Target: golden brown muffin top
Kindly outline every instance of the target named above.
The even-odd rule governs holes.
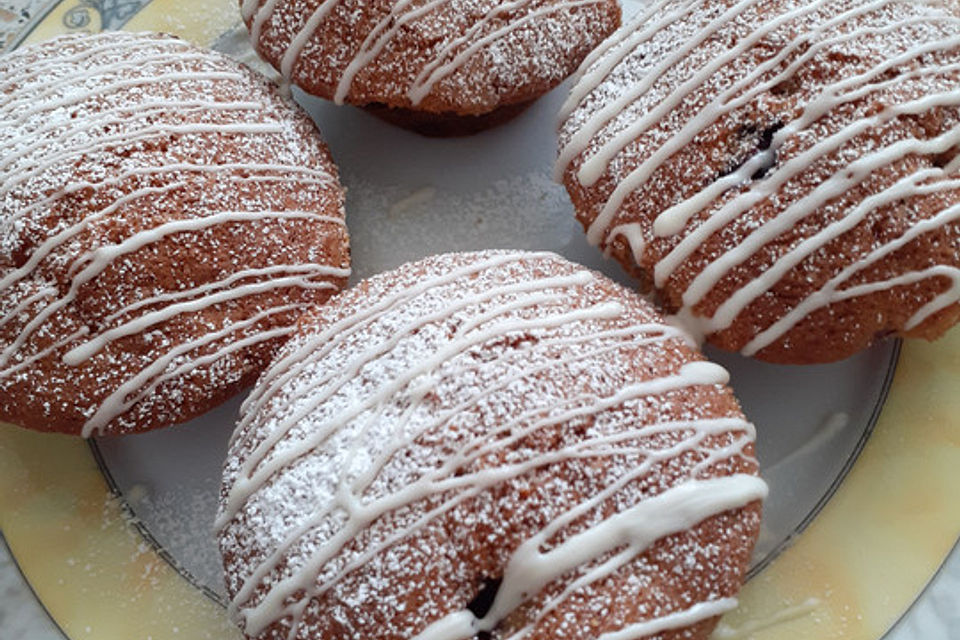
[[[619,25],[620,9],[614,0],[377,0],[244,0],[242,12],[256,50],[294,84],[315,95],[357,105],[378,103],[397,108],[464,115],[483,114],[500,106],[527,102],[547,91],[571,73],[588,51]]]
[[[742,416],[721,367],[704,361],[678,330],[665,324],[640,297],[600,275],[548,253],[485,252],[432,257],[368,279],[307,316],[245,403],[225,467],[219,525],[229,595],[247,635],[259,638],[472,638],[481,631],[503,639],[526,629],[528,638],[598,638],[624,628],[638,637],[660,629],[705,639],[718,614],[732,607],[759,526],[758,500],[765,492],[753,455],[753,428]]]
[[[83,434],[136,431],[183,421],[205,411],[252,381],[294,324],[300,305],[320,302],[347,280],[349,257],[340,188],[332,162],[310,119],[264,80],[232,60],[170,36],[118,33],[62,37],[0,57],[0,148],[0,388],[0,418],[33,428]]]
[[[844,358],[886,334],[937,336],[957,319],[960,294],[960,239],[953,208],[960,203],[955,155],[960,141],[960,19],[935,3],[861,0],[675,2],[655,2],[589,58],[565,108],[558,167],[590,239],[628,265],[636,265],[659,292],[668,310],[682,315],[717,345],[773,361],[812,362]]]

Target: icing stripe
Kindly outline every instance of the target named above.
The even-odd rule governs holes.
[[[114,274],[130,256],[181,234],[208,234],[220,226],[307,223],[343,229],[343,217],[287,208],[277,194],[287,187],[323,203],[340,191],[335,175],[314,161],[320,146],[295,135],[308,122],[237,63],[169,37],[112,33],[59,39],[55,54],[49,44],[12,53],[1,62],[19,73],[3,74],[4,97],[0,102],[0,140],[7,151],[0,160],[0,189],[8,199],[0,218],[0,252],[18,257],[0,276],[0,295],[12,303],[0,323],[5,332],[0,348],[0,386],[33,375],[30,368],[53,355],[82,379],[90,370],[120,356],[105,348],[110,342],[155,328],[185,313],[202,322],[210,331],[181,344],[159,332],[151,360],[140,369],[128,371],[130,357],[115,368],[130,376],[107,379],[83,407],[82,436],[98,434],[133,406],[161,387],[176,394],[176,380],[196,375],[227,377],[236,374],[219,365],[230,354],[262,354],[262,350],[243,350],[290,334],[296,310],[287,300],[265,294],[289,288],[306,292],[336,289],[350,270],[319,262],[299,262],[285,252],[270,256],[266,266],[246,269],[242,260],[226,259],[210,271],[210,280],[174,282],[169,290],[161,279],[133,292],[120,287],[120,303],[106,308],[96,322],[84,322],[77,307],[79,291],[105,273]],[[75,215],[47,221],[66,197],[85,203]],[[230,314],[253,295],[249,317],[216,319],[220,308]],[[264,264],[258,247],[251,250],[252,264]],[[51,331],[50,326],[75,328]]]
[[[767,496],[767,485],[756,476],[737,475],[715,479],[688,482],[669,489],[605,520],[591,529],[568,538],[563,544],[545,553],[538,550],[548,537],[542,534],[527,540],[515,551],[507,565],[501,586],[487,615],[480,619],[458,613],[439,620],[416,636],[415,640],[466,640],[475,636],[478,631],[488,631],[526,599],[526,594],[538,593],[545,585],[566,573],[621,546],[628,546],[637,555],[660,538],[687,530],[710,516],[743,506]],[[686,617],[659,618],[657,624],[641,623],[601,637],[616,638],[633,638],[636,630],[645,627],[657,630],[665,630],[684,626]]]
[[[553,0],[547,4],[535,0],[509,0],[501,3],[485,3],[475,8],[477,12],[463,34],[442,42],[429,53],[405,92],[412,106],[420,105],[440,81],[456,73],[473,56],[482,49],[498,42],[508,41],[512,34],[522,30],[532,22],[558,12],[574,12],[579,8],[603,4],[605,0]],[[419,22],[427,21],[444,11],[452,11],[451,0],[429,0],[419,3],[409,0],[398,0],[372,22],[355,52],[345,62],[345,67],[337,79],[332,98],[335,103],[344,104],[357,76],[394,44],[398,34],[407,29],[416,29]],[[344,19],[336,13],[344,7],[340,0],[324,0],[316,5],[305,20],[288,36],[277,30],[269,36],[281,38],[283,47],[275,66],[287,82],[295,81],[297,64],[319,29],[325,26],[326,21]],[[267,0],[260,6],[253,0],[244,0],[242,10],[245,21],[250,25],[251,39],[256,45],[264,36],[264,27],[282,9],[280,0]]]
[[[243,339],[235,340],[218,350],[200,357],[191,358],[183,365],[167,370],[177,359],[185,356],[195,349],[206,346],[241,330],[248,328],[273,315],[296,311],[299,305],[286,305],[268,309],[217,331],[206,334],[198,339],[180,344],[131,377],[105,398],[96,411],[84,425],[81,434],[85,438],[99,432],[112,420],[146,397],[162,384],[188,374],[198,367],[212,363],[228,354],[260,342],[288,335],[294,328],[295,324],[257,332]]]
[[[294,338],[248,398],[230,445],[231,455],[216,525],[223,542],[239,526],[249,540],[249,513],[261,527],[266,513],[280,509],[263,497],[265,491],[301,492],[282,478],[308,482],[311,508],[264,534],[271,541],[232,584],[231,613],[253,637],[280,620],[294,638],[310,603],[392,548],[485,491],[564,461],[622,459],[634,461],[589,495],[564,507],[513,553],[491,611],[480,620],[468,612],[452,613],[421,630],[418,638],[464,639],[493,628],[501,618],[558,577],[579,571],[562,595],[543,608],[544,616],[577,589],[601,580],[663,537],[687,529],[716,514],[742,507],[766,496],[766,485],[752,475],[709,478],[715,467],[734,459],[750,459],[754,428],[740,417],[698,418],[638,424],[634,414],[617,412],[691,387],[725,385],[729,374],[719,365],[695,360],[646,380],[618,385],[606,396],[592,390],[518,408],[485,428],[457,439],[442,457],[396,485],[383,485],[389,467],[410,455],[415,443],[463,423],[463,416],[493,403],[525,381],[550,378],[556,371],[578,371],[621,354],[655,353],[683,339],[678,329],[658,323],[629,324],[622,304],[598,301],[570,309],[564,301],[596,285],[593,274],[583,271],[511,280],[486,274],[511,270],[513,262],[556,259],[547,254],[490,253],[437,274],[419,272],[406,286],[372,284],[363,289],[373,300],[338,318],[313,333]],[[686,459],[686,476],[670,487],[572,535],[549,551],[544,545],[660,466],[679,458]],[[488,467],[479,462],[498,458],[540,432],[602,415],[611,422],[602,433],[585,436],[552,450],[533,451]],[[385,518],[422,503],[424,509],[357,550],[350,545],[361,532]],[[430,398],[444,380],[471,380],[463,395],[426,411]],[[483,357],[480,348],[507,336],[537,336],[529,345]],[[431,347],[388,367],[398,349],[405,353],[425,338]],[[647,622],[674,629],[691,617],[678,614]],[[623,546],[630,548],[597,566],[580,569]],[[425,337],[441,326],[444,337],[435,344]],[[303,472],[317,463],[325,472]],[[486,285],[460,288],[475,279]]]
[[[600,636],[597,640],[636,640],[667,630],[686,627],[710,618],[722,615],[736,608],[737,604],[736,598],[722,598],[705,602],[697,603],[687,609],[648,621],[637,623],[616,632],[606,633]]]
[[[306,340],[300,347],[273,364],[264,374],[256,387],[243,403],[241,410],[242,417],[232,437],[231,444],[243,434],[256,415],[281,387],[303,371],[313,358],[324,357],[334,346],[333,338],[339,336],[347,337],[367,326],[377,318],[378,314],[384,313],[433,287],[444,285],[510,262],[514,259],[510,254],[491,257],[452,271],[444,277],[435,278],[409,288],[370,307],[361,316],[348,318],[336,323],[323,332]],[[218,527],[232,516],[232,510],[228,507],[218,518]],[[271,445],[266,445],[253,452],[251,459],[264,455]],[[531,259],[540,259],[551,255],[546,253],[530,253]],[[395,335],[398,339],[406,331],[412,330],[415,325],[405,330],[397,331]],[[448,307],[447,312],[456,310]],[[283,434],[277,434],[277,440]]]
[[[812,256],[886,207],[921,196],[944,194],[940,226],[921,225],[929,233],[953,221],[949,199],[960,187],[952,177],[960,166],[960,157],[948,159],[942,169],[925,165],[854,204],[842,216],[789,245],[774,249],[773,262],[747,281],[739,266],[773,248],[780,239],[858,185],[911,158],[951,154],[960,144],[960,129],[949,120],[941,132],[922,139],[905,124],[899,133],[852,156],[853,145],[893,123],[930,113],[954,114],[960,106],[960,94],[953,80],[960,67],[953,59],[960,48],[960,19],[939,10],[897,0],[781,2],[766,8],[757,0],[742,0],[712,6],[707,1],[662,1],[604,43],[586,62],[561,113],[566,119],[555,173],[588,188],[611,175],[587,232],[589,242],[609,248],[616,237],[625,240],[638,264],[651,265],[656,288],[674,287],[671,278],[715,236],[756,207],[782,199],[777,215],[748,229],[719,254],[712,253],[678,292],[682,303],[678,315],[692,321],[691,331],[708,334],[728,329],[744,311]],[[727,175],[715,178],[658,213],[651,228],[619,217],[629,197],[652,186],[667,162],[722,118],[754,105],[798,73],[837,51],[862,51],[875,61],[865,68],[823,84],[772,131],[766,150],[755,152]],[[885,246],[903,246],[894,239],[851,258],[856,264],[786,311],[785,318],[773,319],[742,350],[749,356],[776,342],[814,310],[845,300],[939,277],[952,284],[933,300],[919,300],[902,330],[909,330],[960,299],[953,265],[888,274],[867,285],[846,291],[844,281],[891,253]],[[694,310],[733,273],[740,282],[707,318]],[[813,187],[799,182],[812,167],[829,162],[834,174]],[[813,140],[784,160],[777,155],[786,142]],[[665,134],[658,124],[676,117],[682,105],[691,112]],[[653,239],[671,241],[653,261],[648,253]],[[847,114],[873,98],[877,108],[851,116]],[[638,51],[648,44],[667,51],[639,58]],[[770,50],[755,63],[748,61],[762,43]],[[626,83],[624,78],[637,64],[636,82]],[[711,55],[693,55],[709,42]],[[724,74],[731,66],[740,70],[735,78]],[[576,173],[569,175],[571,163],[579,157]],[[639,151],[635,140],[647,141]]]

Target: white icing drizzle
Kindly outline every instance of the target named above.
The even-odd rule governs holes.
[[[496,3],[475,3],[475,15],[463,33],[446,39],[426,55],[420,68],[410,80],[404,93],[412,106],[420,105],[439,82],[455,73],[480,50],[500,42],[508,42],[513,34],[524,29],[531,23],[557,13],[573,14],[579,8],[602,4],[605,0],[510,0]],[[460,8],[455,9],[451,0],[431,0],[421,3],[410,0],[396,0],[376,18],[365,34],[349,34],[362,42],[345,62],[345,67],[337,79],[332,98],[335,103],[342,104],[347,99],[356,77],[385,51],[394,45],[398,32],[420,28],[418,24],[436,20],[443,12],[464,11]],[[343,20],[341,0],[325,0],[318,3],[303,23],[290,33],[282,35],[282,52],[276,65],[283,78],[290,82],[295,81],[295,67],[317,32],[328,20]],[[242,11],[244,19],[249,25],[252,39],[256,44],[264,35],[264,27],[273,17],[286,8],[281,0],[267,0],[261,4],[254,0],[243,0]]]
[[[627,242],[634,257],[635,261],[639,262],[643,254],[646,244],[643,226],[639,223],[627,223],[616,227],[611,230],[609,236],[611,241],[618,236],[622,236]]]
[[[588,309],[573,311],[543,320],[516,321],[492,326],[466,339],[446,345],[444,349],[406,372],[403,377],[394,378],[375,395],[364,402],[352,405],[332,423],[334,429],[356,417],[364,411],[384,402],[415,379],[427,373],[451,358],[474,346],[480,345],[503,333],[536,328],[549,328],[587,319],[615,318],[621,314],[622,308],[616,303],[605,303]],[[269,464],[261,464],[255,473],[236,482],[232,495],[234,501],[241,501],[249,494],[250,488],[258,486],[280,469],[286,466],[290,461],[308,453],[327,440],[330,432],[322,431],[304,438],[290,449],[286,456],[272,458]],[[317,409],[326,396],[318,395],[306,403],[281,425],[277,432],[282,435],[299,421]],[[355,372],[375,354],[364,354],[359,363],[353,365],[343,377]],[[231,511],[227,509],[220,519],[221,523]],[[399,334],[393,341],[398,341],[403,334]]]
[[[293,67],[299,59],[303,49],[319,25],[337,6],[340,0],[325,0],[320,3],[300,30],[292,40],[282,56],[279,71],[286,82],[292,82]],[[251,36],[256,44],[263,25],[277,5],[280,0],[267,0],[259,12],[254,16],[251,31]]]
[[[899,238],[882,246],[844,269],[817,291],[806,298],[776,322],[758,335],[742,349],[745,355],[752,355],[781,336],[813,311],[826,306],[835,300],[851,298],[877,291],[884,290],[901,283],[918,282],[935,275],[949,276],[955,285],[957,268],[943,265],[920,272],[908,273],[893,279],[842,289],[841,285],[857,273],[904,246],[910,241],[924,233],[940,228],[946,224],[960,219],[960,205],[955,205],[939,213],[932,218],[916,223]],[[954,286],[914,313],[906,327],[916,326],[934,312],[949,305],[957,293]]]
[[[589,389],[555,400],[529,400],[473,434],[463,418],[482,407],[497,407],[519,386],[575,370],[589,380],[598,365],[626,353],[657,354],[679,348],[681,333],[659,322],[637,322],[643,315],[597,292],[596,277],[549,254],[490,252],[430,259],[442,268],[409,266],[401,287],[388,273],[347,294],[320,327],[292,339],[247,400],[231,443],[217,527],[222,546],[231,547],[238,531],[245,540],[271,540],[262,550],[238,548],[234,551],[251,562],[233,584],[231,610],[253,637],[282,619],[293,639],[312,600],[335,588],[345,578],[476,495],[544,468],[571,460],[631,456],[632,462],[589,496],[558,511],[540,531],[517,546],[503,568],[503,582],[488,613],[481,618],[460,610],[425,621],[421,629],[408,631],[419,640],[460,640],[494,628],[506,615],[560,577],[573,576],[563,592],[543,606],[538,621],[578,590],[603,580],[661,538],[686,530],[712,516],[764,499],[767,486],[755,476],[738,473],[714,478],[712,470],[737,459],[753,461],[746,449],[754,440],[753,426],[738,416],[640,421],[634,416],[553,450],[534,451],[519,458],[477,468],[479,461],[494,459],[542,430],[599,416],[613,416],[620,407],[634,407],[691,387],[725,385],[730,376],[717,364],[696,360],[645,380],[618,383],[603,393]],[[694,453],[682,480],[587,527],[574,525],[664,463]],[[734,601],[722,597],[626,626],[611,640],[641,637],[641,631],[680,628],[726,611]],[[453,423],[466,430],[436,462],[428,458],[392,485],[388,470],[402,460],[418,457],[417,442],[433,438]],[[350,543],[368,527],[425,501],[433,506],[356,551]],[[528,346],[485,353],[490,346],[509,336],[537,336]],[[515,275],[523,264],[557,265],[557,275]],[[268,497],[304,493],[311,495],[303,510]],[[326,531],[321,544],[300,547],[320,531]],[[550,549],[546,545],[563,531],[574,531]],[[251,522],[279,529],[250,532]],[[468,392],[449,396],[463,380]]]
[[[104,400],[83,427],[82,436],[89,437],[103,429],[112,420],[146,397],[160,385],[181,375],[188,374],[195,368],[214,362],[225,355],[261,341],[288,335],[294,330],[295,324],[286,325],[227,343],[224,347],[206,355],[188,360],[186,364],[167,370],[175,361],[199,347],[203,347],[243,329],[254,326],[258,322],[272,315],[297,311],[298,305],[285,305],[268,309],[218,331],[209,333],[196,340],[185,342],[174,348],[127,380]]]
[[[645,3],[645,9],[637,12],[628,23],[624,24],[584,58],[576,72],[572,77],[574,86],[570,94],[561,107],[559,114],[561,121],[566,118],[589,91],[581,81],[583,75],[597,64],[599,58],[604,57],[608,66],[603,72],[604,76],[622,57],[617,57],[616,52],[627,52],[638,43],[649,37],[650,33],[640,30],[650,19],[654,15],[658,14],[671,0],[658,0]],[[680,14],[676,14],[671,17],[675,20]]]
[[[180,290],[176,292],[165,293],[138,301],[104,317],[103,322],[108,323],[127,315],[141,308],[156,305],[162,303],[191,298],[211,292],[229,288],[242,280],[262,278],[269,278],[276,275],[299,273],[301,278],[308,283],[311,275],[332,274],[344,277],[350,276],[345,270],[335,269],[325,264],[314,264],[302,263],[296,264],[273,265],[265,268],[247,269],[240,270],[221,280],[208,282],[193,288]],[[304,286],[328,286],[329,282],[318,282]]]
[[[368,308],[365,315],[336,323],[325,331],[304,341],[301,347],[274,363],[263,375],[257,385],[242,405],[242,418],[234,434],[231,444],[236,441],[246,428],[280,388],[302,372],[312,358],[324,357],[334,347],[333,338],[339,336],[345,338],[363,329],[377,318],[378,314],[384,313],[433,287],[443,286],[464,278],[468,278],[485,269],[491,269],[510,262],[512,258],[508,255],[494,255],[478,263],[452,270],[443,277],[438,277],[420,285],[411,287]],[[228,499],[226,508],[221,507],[217,525],[221,527],[235,512]],[[520,293],[538,285],[520,283],[514,287]],[[251,458],[264,454],[273,444],[265,444],[262,449],[255,451]],[[574,282],[592,277],[588,272],[583,272]],[[530,258],[537,259],[542,258],[549,254],[532,253]],[[403,336],[403,331],[395,331],[393,339],[398,340]],[[455,305],[443,310],[447,313],[458,310]],[[253,469],[248,467],[243,475],[247,475]],[[425,317],[420,320],[427,323],[431,318]],[[275,442],[283,434],[277,434]]]
[[[76,319],[80,290],[108,271],[124,269],[130,257],[181,234],[204,236],[218,227],[231,228],[310,223],[343,228],[343,215],[326,215],[277,202],[287,208],[271,209],[273,194],[295,188],[314,195],[319,203],[339,192],[336,177],[307,154],[319,155],[319,144],[298,138],[308,123],[238,64],[170,37],[117,33],[59,39],[56,53],[21,50],[2,60],[17,81],[0,100],[1,139],[7,152],[0,159],[0,190],[7,198],[0,212],[0,258],[8,262],[0,271],[0,303],[7,305],[0,324],[7,331],[0,343],[0,385],[7,385],[56,353],[65,375],[89,375],[85,369],[120,357],[116,368],[130,375],[104,380],[80,431],[86,437],[114,428],[115,420],[160,388],[174,388],[178,381],[221,366],[227,357],[291,333],[298,306],[263,295],[283,290],[332,291],[349,275],[349,269],[322,261],[293,261],[294,254],[272,255],[268,266],[250,267],[235,259],[232,270],[211,271],[211,280],[175,282],[173,290],[159,287],[105,309],[95,326]],[[177,317],[203,318],[212,307],[226,310],[253,295],[258,301],[249,316],[204,323],[210,330],[181,342],[163,335],[162,326]],[[155,329],[161,346],[141,367],[128,370],[131,360],[110,350],[111,342]],[[83,198],[84,214],[40,225],[43,235],[27,246],[20,264],[9,259],[12,252],[21,250],[22,234],[67,197]],[[169,209],[180,193],[203,184],[203,195]],[[171,151],[142,160],[136,153],[153,143]],[[218,151],[223,141],[243,135],[242,151]],[[101,236],[114,221],[128,230],[109,240]],[[225,203],[240,201],[248,209],[234,210]],[[29,63],[16,67],[24,55]]]
[[[70,291],[62,300],[64,305],[72,301],[78,288],[101,273],[120,256],[134,252],[150,244],[158,242],[168,235],[206,229],[231,222],[246,221],[259,221],[271,218],[298,219],[311,219],[342,224],[342,220],[307,212],[254,212],[243,211],[239,212],[221,212],[201,218],[172,221],[132,235],[119,244],[99,247],[93,251],[81,256],[74,262],[75,268],[81,264],[88,264],[73,277]],[[151,326],[165,321],[178,314],[203,309],[221,302],[275,289],[298,285],[305,286],[310,279],[302,276],[272,278],[262,282],[237,286],[215,293],[216,282],[195,288],[201,297],[189,301],[170,304],[105,331],[68,351],[63,357],[64,363],[77,366],[101,350],[110,342],[121,337],[136,334]],[[317,271],[324,275],[349,276],[348,270],[328,266],[324,266]],[[323,284],[336,288],[331,282]]]
[[[538,551],[552,532],[548,528],[526,541],[513,553],[505,569],[502,586],[498,591],[489,613],[480,619],[457,612],[439,620],[416,636],[415,640],[468,640],[481,631],[490,631],[501,620],[531,595],[562,575],[621,546],[627,546],[637,555],[658,539],[688,529],[710,516],[727,510],[741,507],[766,497],[767,485],[755,476],[737,475],[702,481],[692,481],[679,485],[608,518],[591,529],[573,536],[557,547],[546,553]],[[628,627],[600,637],[620,640],[643,637],[643,629],[658,631],[685,626],[692,616],[667,616]],[[705,607],[707,614],[693,622],[725,612],[735,606],[735,600],[724,601],[725,609],[709,605]]]
[[[36,60],[34,64],[16,76],[16,80],[29,82],[40,89],[53,87],[58,84],[56,79],[49,77],[49,72],[58,66],[58,60],[48,58],[43,60]],[[81,50],[71,51],[71,59],[79,65],[75,77],[84,78],[91,77],[87,74],[91,69],[87,62],[105,53],[109,54],[115,51],[116,44],[111,42],[93,43]],[[0,86],[7,91],[16,85],[13,76],[0,80]],[[145,43],[131,42],[129,46],[131,52],[141,49]],[[22,100],[20,96],[10,96],[14,100]]]
[[[414,105],[418,105],[431,91],[437,82],[451,75],[465,64],[467,60],[479,50],[498,40],[506,37],[512,32],[550,14],[598,4],[601,0],[560,0],[549,6],[529,11],[521,18],[513,20],[505,26],[477,39],[447,62],[442,64],[437,63],[454,47],[448,46],[438,55],[434,64],[426,66],[424,70],[429,72],[424,76],[423,72],[407,94]],[[496,14],[509,12],[531,2],[528,0],[518,0],[514,3],[508,3],[499,6],[485,16],[477,25],[484,24],[493,18]]]
[[[617,235],[626,238],[637,264],[652,265],[654,284],[662,289],[707,241],[763,203],[782,202],[776,216],[752,226],[725,249],[706,257],[681,292],[680,315],[706,335],[729,328],[742,312],[830,242],[864,224],[881,209],[919,196],[944,195],[945,207],[925,220],[913,221],[904,237],[936,232],[957,219],[949,199],[960,187],[954,177],[960,162],[954,157],[939,168],[925,164],[851,206],[843,215],[777,252],[771,265],[737,285],[708,318],[693,310],[727,277],[742,265],[866,180],[909,158],[947,155],[960,146],[960,127],[955,123],[960,97],[953,79],[960,71],[955,55],[960,46],[960,19],[941,10],[901,0],[780,2],[767,5],[751,0],[713,4],[702,0],[656,2],[586,59],[560,116],[566,120],[555,174],[591,189],[606,175],[612,175],[587,232],[589,241],[607,248]],[[848,49],[858,54],[863,42],[892,42],[872,65],[819,87],[772,131],[769,147],[750,156],[736,169],[677,200],[641,230],[623,212],[628,197],[655,184],[663,165],[716,123],[763,98],[828,52]],[[934,314],[960,301],[959,264],[949,263],[908,271],[890,271],[875,281],[852,286],[847,282],[906,244],[900,237],[865,248],[826,282],[761,331],[741,350],[749,356],[776,342],[811,313],[834,303],[936,278],[950,285],[932,300],[917,299],[903,330],[913,329]],[[854,155],[848,151],[859,139],[903,119],[933,112],[954,114],[941,132],[926,139],[911,136],[909,126]],[[809,169],[830,160],[833,174],[815,186],[795,187]],[[694,111],[665,132],[661,129],[638,151],[635,141],[675,115],[682,105]],[[744,58],[775,36],[779,47],[752,66]],[[797,139],[813,141],[783,160],[776,157],[786,144]],[[875,97],[879,104],[867,114],[837,115]],[[667,249],[652,253],[650,237],[670,240]],[[734,80],[722,74],[733,66],[743,70]],[[711,41],[711,55],[693,55]]]
[[[22,218],[43,210],[64,196],[80,192],[84,190],[118,186],[128,180],[155,176],[160,177],[170,173],[199,173],[203,174],[234,173],[229,178],[239,183],[250,182],[288,182],[305,185],[334,185],[333,178],[328,173],[316,171],[308,168],[285,165],[264,165],[252,163],[226,163],[215,165],[200,165],[193,163],[171,163],[160,167],[133,167],[103,180],[71,182],[54,191],[48,196],[22,207],[0,222],[5,227]],[[148,194],[155,195],[166,193],[183,186],[184,182],[173,182],[160,187],[147,187],[119,199],[103,210],[86,218],[81,224],[70,227],[74,234],[84,229],[92,222],[120,208],[121,204],[133,201]],[[36,251],[29,259],[34,268],[40,261]],[[44,243],[45,247],[55,247],[57,242],[49,240]],[[239,172],[252,172],[248,177]]]
[[[206,59],[205,54],[183,50],[174,52],[170,56],[167,52],[159,51],[149,43],[131,43],[130,54],[143,60],[145,68],[152,69],[155,77],[179,81],[190,80],[183,73],[184,69],[201,65]],[[36,97],[40,103],[57,107],[72,103],[59,83],[50,74],[62,68],[61,60],[37,60],[37,65],[24,72],[21,80],[28,81],[37,91]],[[112,54],[116,47],[110,45],[100,46],[94,45],[83,52],[76,52],[71,55],[71,63],[78,65],[73,76],[81,86],[100,76],[98,63],[88,64],[91,59]],[[108,93],[116,89],[142,86],[141,81],[130,79],[102,83]],[[206,79],[223,79],[238,78],[242,76],[232,70],[221,69],[216,71],[203,71],[201,74],[214,73]],[[10,95],[10,106],[19,108],[25,105],[34,105],[38,103],[20,95]],[[35,108],[26,112],[30,114],[39,113]]]
[[[597,640],[637,640],[670,629],[692,625],[707,619],[724,614],[736,608],[738,602],[733,598],[720,598],[720,599],[697,603],[687,609],[667,615],[661,618],[632,625],[620,631],[601,635]]]

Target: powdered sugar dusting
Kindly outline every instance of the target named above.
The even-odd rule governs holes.
[[[528,101],[558,84],[605,35],[615,28],[620,15],[616,4],[606,0],[401,0],[394,2],[357,2],[349,0],[326,0],[322,2],[267,1],[243,3],[242,11],[257,50],[289,80],[313,94],[352,104],[385,103],[392,107],[419,108],[428,111],[480,115],[501,105]]]
[[[291,329],[301,304],[326,299],[349,275],[341,192],[331,163],[309,120],[263,80],[231,60],[167,36],[113,33],[94,36],[68,36],[0,58],[4,96],[0,104],[0,142],[5,149],[0,168],[0,415],[17,423],[90,435],[109,431],[141,430],[188,419],[247,383]]]
[[[719,614],[736,591],[758,524],[755,511],[726,516],[712,547],[685,538],[684,532],[706,518],[747,505],[766,494],[752,455],[753,431],[723,386],[727,372],[698,358],[678,331],[662,323],[639,298],[600,276],[549,254],[486,252],[433,257],[365,281],[308,317],[246,401],[228,456],[218,525],[232,605],[251,636],[321,637],[334,632],[349,636],[464,638],[495,629],[504,637],[593,637],[645,621],[668,628],[694,623],[697,614],[680,615],[698,599],[705,619]],[[663,553],[674,561],[688,557],[689,572],[647,572],[641,568],[666,535],[672,540]],[[484,579],[503,579],[488,612],[466,611]],[[602,611],[603,629],[577,628],[575,612]]]
[[[830,326],[840,345],[834,359],[868,345],[876,334],[913,331],[960,300],[960,259],[942,243],[957,244],[960,196],[955,149],[960,148],[960,18],[934,3],[881,0],[759,2],[755,0],[716,2],[662,0],[610,38],[584,66],[565,108],[557,173],[569,188],[591,241],[648,271],[670,307],[697,318],[702,332],[751,356],[769,347],[815,351],[791,331],[814,314],[856,315],[843,304],[867,297],[882,308],[871,318],[855,317],[860,326]],[[612,231],[639,222],[642,233],[614,236]]]

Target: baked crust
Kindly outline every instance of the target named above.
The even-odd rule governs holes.
[[[242,13],[257,52],[291,82],[311,94],[355,106],[376,105],[379,109],[421,113],[420,120],[392,117],[391,121],[404,127],[434,115],[443,122],[462,117],[464,123],[444,135],[461,135],[478,130],[478,125],[494,126],[503,119],[477,119],[498,109],[516,109],[550,90],[575,70],[582,59],[621,23],[617,0],[522,0],[513,3],[494,0],[257,0],[242,2]]]
[[[527,627],[526,639],[593,639],[634,625],[630,637],[707,638],[719,614],[733,606],[758,532],[763,484],[756,476],[752,426],[744,420],[721,367],[706,362],[638,296],[604,277],[549,253],[485,252],[431,257],[364,281],[303,318],[300,327],[249,396],[227,455],[218,525],[231,608],[250,638],[376,638],[507,638]]]
[[[960,120],[958,18],[936,3],[898,1],[868,5],[861,2],[698,2],[691,5],[670,0],[655,3],[590,57],[564,110],[558,170],[590,239],[631,270],[642,272],[666,308],[715,345],[777,363],[816,363],[843,359],[890,335],[936,338],[960,318],[960,229],[951,210],[960,204],[957,179]]]
[[[294,325],[302,306],[322,302],[345,283],[349,270],[348,236],[344,224],[343,193],[333,164],[310,119],[264,80],[233,60],[166,35],[107,33],[94,36],[67,36],[1,56],[0,145],[5,149],[0,174],[0,418],[33,429],[87,435],[141,431],[189,420],[252,383]]]

